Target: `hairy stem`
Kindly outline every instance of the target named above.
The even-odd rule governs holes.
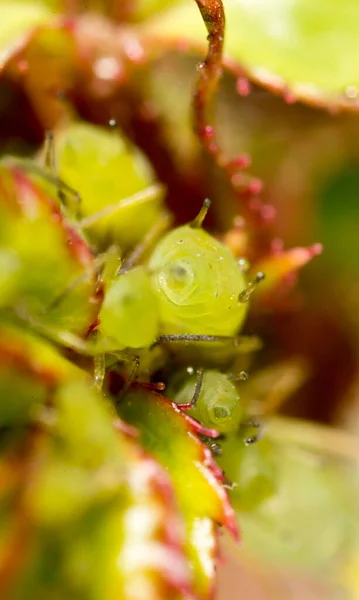
[[[206,151],[219,158],[219,149],[215,139],[214,124],[214,114],[216,94],[222,73],[222,57],[224,40],[225,22],[225,16],[222,0],[195,0],[205,24],[208,32],[208,38],[209,43],[207,56],[204,63],[200,63],[199,68],[200,73],[196,89],[194,95],[193,108],[194,106],[194,128]]]

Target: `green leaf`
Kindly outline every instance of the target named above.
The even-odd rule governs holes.
[[[47,431],[41,431],[28,439],[26,454],[19,449],[16,459],[14,451],[3,458],[0,467],[2,475],[14,470],[19,477],[0,486],[0,573],[0,595],[19,600],[32,597],[42,600],[49,598],[77,598],[85,600],[110,600],[114,598],[134,598],[142,597],[180,600],[180,593],[191,595],[190,574],[185,558],[181,518],[178,513],[169,479],[165,471],[132,440],[114,427],[114,416],[104,400],[84,381],[74,381],[59,387],[53,398],[54,421]]]
[[[32,417],[36,417],[36,413],[48,401],[55,386],[70,379],[80,379],[85,378],[85,374],[79,369],[66,360],[50,345],[28,333],[16,328],[2,325],[0,331],[0,427],[24,424]]]
[[[225,51],[235,70],[232,58],[247,71],[251,79],[267,87],[284,92],[290,89],[294,96],[306,101],[317,103],[343,104],[355,107],[359,88],[357,41],[357,25],[359,21],[359,5],[351,0],[343,0],[340,4],[335,0],[319,0],[315,2],[304,0],[224,0],[226,18]],[[157,38],[157,43],[176,45],[181,41],[187,41],[195,48],[205,49],[207,44],[205,28],[194,2],[176,2],[145,25],[145,32]]]
[[[41,177],[35,176],[25,166],[17,165],[12,160],[3,160],[0,167],[1,192],[0,197],[0,213],[3,226],[0,233],[0,241],[6,269],[2,275],[6,284],[6,292],[2,301],[3,307],[21,309],[22,313],[59,330],[83,334],[92,323],[97,313],[96,292],[96,275],[92,252],[79,234],[63,217],[59,208],[56,188],[44,190]]]
[[[216,545],[214,535],[213,522],[232,524],[230,507],[226,503],[226,494],[207,465],[204,447],[190,432],[190,423],[180,411],[165,399],[153,394],[140,392],[129,394],[119,406],[120,415],[128,422],[139,430],[141,443],[166,469],[171,477],[179,506],[186,520],[187,553],[194,569],[196,591],[200,597],[206,598],[213,586]]]
[[[237,485],[231,495],[242,527],[244,542],[247,552],[268,562],[288,566],[306,572],[331,572],[339,580],[347,558],[353,555],[357,533],[359,488],[359,446],[354,441],[348,445],[345,435],[304,423],[277,419],[269,429],[269,436],[259,442],[255,446],[245,447],[239,439],[229,439],[223,445],[223,455],[220,461],[227,475]],[[347,445],[351,454],[346,455]]]
[[[7,2],[1,2],[0,7],[0,48],[1,64],[6,60],[8,56],[34,28],[47,22],[52,15],[51,11],[46,2],[26,0],[12,0]]]

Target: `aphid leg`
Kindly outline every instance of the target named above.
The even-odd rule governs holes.
[[[82,355],[92,357],[96,356],[100,353],[113,353],[110,348],[106,348],[106,341],[100,339],[98,340],[94,338],[89,340],[85,340],[78,336],[67,331],[63,331],[50,326],[39,321],[26,312],[24,309],[17,308],[13,311],[17,321],[23,322],[39,335],[46,339],[59,344],[77,352]],[[116,357],[123,362],[132,362],[132,360],[124,350],[123,352],[116,352]]]
[[[81,197],[80,194],[50,170],[46,170],[32,162],[28,161],[22,161],[21,166],[30,173],[41,178],[55,186],[57,190],[57,193],[62,205],[66,206],[74,217],[77,218],[81,201]]]
[[[118,267],[121,261],[121,252],[118,246],[113,245],[103,254],[98,255],[94,260],[94,266],[99,278],[103,284],[107,285],[112,281],[118,270]],[[47,313],[59,306],[75,288],[85,282],[89,278],[89,274],[85,269],[84,272],[73,279],[68,285],[49,305],[44,308],[44,312]]]
[[[48,306],[43,307],[43,313],[47,314],[59,306],[75,288],[85,282],[89,275],[86,271],[75,278],[74,278],[62,292],[47,305]]]
[[[105,362],[105,354],[101,353],[94,357],[94,367],[93,380],[93,384],[96,389],[101,392],[105,376],[106,371]]]
[[[257,419],[252,417],[246,421],[241,423],[239,430],[245,433],[250,429],[254,429],[258,431],[252,435],[244,437],[244,443],[247,445],[251,445],[256,442],[260,440],[263,436],[263,427],[261,423]]]
[[[171,225],[172,219],[171,215],[168,213],[163,213],[163,215],[157,220],[155,225],[147,233],[141,243],[137,245],[133,251],[128,255],[118,271],[118,276],[129,270],[139,263],[148,250],[151,249],[154,244],[161,235]]]
[[[189,225],[192,228],[197,229],[201,228],[204,220],[207,214],[211,204],[211,202],[208,198],[206,199],[205,199],[203,204],[198,214],[195,218]]]
[[[56,159],[54,135],[52,131],[45,131],[44,154],[44,162],[46,167],[56,179],[57,195],[61,204],[62,205],[68,208],[74,218],[79,218],[80,195],[67,185],[65,190],[64,184],[57,176]],[[70,195],[68,192],[71,190]]]
[[[195,334],[169,334],[159,336],[152,346],[152,348],[163,343],[179,343],[185,345],[200,343],[215,342],[231,344],[235,348],[237,353],[246,353],[256,351],[262,348],[262,341],[256,336],[225,336],[217,335]]]
[[[248,302],[251,296],[260,282],[264,280],[265,276],[263,272],[258,272],[255,277],[253,281],[249,283],[248,284],[244,290],[240,293],[238,299],[240,303],[244,303]]]
[[[120,392],[117,397],[117,404],[123,401],[129,389],[136,378],[140,363],[138,356],[134,356],[129,359],[132,363],[132,367],[127,378],[126,379],[124,384]]]
[[[102,219],[111,216],[115,216],[118,210],[137,203],[140,207],[142,202],[146,202],[152,199],[154,200],[160,197],[164,194],[164,187],[159,184],[154,184],[126,198],[124,198],[113,204],[108,205],[101,210],[86,217],[85,217],[77,223],[83,229],[87,229],[91,227]]]
[[[248,380],[249,376],[249,374],[245,371],[240,371],[240,372],[236,374],[232,374],[228,375],[228,379],[231,381],[244,381]]]
[[[96,257],[95,262],[95,266],[100,274],[101,280],[106,288],[113,280],[122,264],[122,253],[120,247],[116,245],[112,245],[105,253],[100,255]]]
[[[203,368],[199,368],[196,372],[196,381],[193,395],[190,401],[190,402],[183,404],[178,404],[179,408],[186,410],[186,409],[190,409],[195,407],[197,403],[202,390],[204,373],[204,369]]]
[[[48,168],[55,176],[56,174],[55,148],[54,143],[54,136],[52,131],[45,131],[44,152],[44,163],[47,169]]]
[[[213,335],[199,334],[170,334],[159,336],[153,345],[170,342],[171,343],[182,343],[185,345],[193,343],[202,342],[227,342],[231,341],[235,346],[237,338],[230,336]]]

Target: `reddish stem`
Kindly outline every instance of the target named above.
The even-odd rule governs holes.
[[[207,56],[204,62],[199,64],[199,68],[200,74],[194,96],[193,104],[194,112],[194,127],[196,132],[206,151],[219,159],[220,151],[215,139],[214,124],[214,108],[216,95],[223,68],[222,67],[222,57],[224,40],[225,22],[225,16],[222,0],[195,0],[205,24],[208,32],[208,38],[209,43]]]
[[[205,61],[199,64],[198,68],[200,73],[193,99],[194,121],[194,129],[204,150],[213,157],[216,163],[225,173],[231,188],[247,217],[251,222],[253,226],[268,224],[275,215],[273,207],[265,205],[257,196],[261,193],[263,187],[259,179],[253,179],[248,175],[243,175],[242,171],[250,164],[250,158],[246,155],[239,156],[229,160],[224,155],[218,142],[214,125],[214,113],[216,96],[223,69],[222,60],[225,29],[225,14],[222,0],[195,0],[208,31],[208,52]],[[250,91],[250,87],[248,81],[242,77],[240,84],[246,96]]]

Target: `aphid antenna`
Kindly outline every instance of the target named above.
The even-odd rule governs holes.
[[[43,308],[43,312],[46,314],[58,307],[67,297],[73,290],[84,282],[85,282],[88,277],[88,272],[85,271],[73,279],[63,291],[46,306]]]
[[[135,203],[139,203],[163,194],[164,188],[162,184],[154,184],[150,186],[124,199],[124,198],[113,204],[108,205],[99,211],[88,216],[78,221],[78,226],[83,229],[86,229],[92,226],[102,219],[115,214],[118,210]]]
[[[44,161],[45,165],[52,173],[52,174],[56,176],[56,164],[55,153],[54,134],[50,129],[45,132],[44,151]]]
[[[248,302],[251,296],[255,290],[258,284],[264,280],[265,276],[263,272],[258,272],[255,277],[245,288],[239,295],[238,299],[240,303],[244,303]]]
[[[45,132],[44,151],[44,160],[45,166],[57,179],[57,173],[55,151],[55,144],[53,131],[49,130]],[[58,183],[57,188],[57,194],[60,201],[64,206],[68,205],[66,195],[60,185]],[[78,207],[78,202],[73,205],[76,207],[75,211]]]
[[[195,218],[189,225],[192,228],[197,229],[201,228],[204,220],[206,216],[211,205],[211,202],[207,197],[204,201],[202,206],[198,214]]]
[[[67,199],[67,195],[71,197],[71,201],[76,208],[76,211],[81,202],[81,198],[80,194],[55,174],[50,171],[51,170],[46,171],[41,167],[29,161],[22,161],[22,166],[29,172],[35,175],[40,177],[53,185],[57,188],[59,197],[64,204],[68,204]]]
[[[159,336],[152,346],[155,346],[159,344],[168,342],[173,343],[182,343],[185,345],[193,343],[202,342],[232,342],[235,346],[237,338],[230,336],[213,335],[199,334],[170,334],[166,335]]]
[[[203,384],[204,372],[204,368],[200,368],[196,370],[196,381],[193,395],[191,399],[188,403],[178,405],[179,407],[180,408],[185,410],[190,409],[195,407],[197,403],[202,390]]]
[[[152,228],[147,233],[141,243],[137,245],[133,251],[126,258],[118,271],[117,275],[123,274],[134,267],[135,265],[139,263],[149,248],[154,244],[164,231],[168,229],[172,221],[172,217],[169,212],[165,212]]]
[[[248,380],[249,376],[249,374],[245,371],[240,371],[239,373],[235,374],[230,374],[227,376],[230,381],[244,381]]]

